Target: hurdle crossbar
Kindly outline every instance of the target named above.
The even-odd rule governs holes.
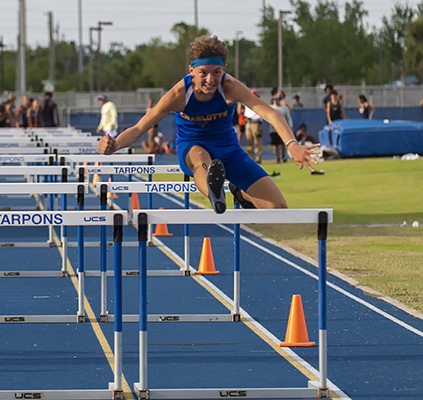
[[[53,194],[76,194],[78,187],[84,187],[84,193],[87,194],[88,192],[88,183],[74,182],[67,182],[65,183],[0,183],[0,194],[46,194],[44,193]]]
[[[15,163],[44,162],[48,162],[56,160],[56,155],[54,154],[19,154],[15,155],[5,154],[0,154],[0,163]]]
[[[153,166],[147,165],[143,166],[135,165],[123,165],[109,165],[89,166],[79,165],[75,166],[75,171],[79,171],[80,167],[84,169],[84,173],[91,174],[96,174],[103,175],[101,174],[116,175],[129,175],[152,174],[173,174],[184,173],[178,165],[159,165]]]
[[[107,191],[110,193],[200,193],[194,182],[106,182],[100,182],[96,184],[98,191],[102,185],[107,185]],[[225,192],[229,191],[228,185],[225,183],[224,188]]]
[[[60,175],[66,171],[66,174],[69,174],[70,168],[69,166],[59,166],[50,165],[46,166],[0,166],[0,175]]]
[[[319,212],[324,212],[328,213],[328,224],[333,222],[333,209],[262,209],[258,210],[254,209],[241,209],[239,210],[228,210],[222,214],[217,214],[212,210],[134,210],[133,214],[133,218],[136,222],[140,213],[147,213],[148,223],[155,224],[185,224],[188,220],[190,224],[299,224],[318,223]]]
[[[79,163],[83,162],[92,163],[98,162],[105,163],[118,163],[122,162],[145,163],[150,160],[155,161],[155,155],[137,154],[121,154],[105,155],[98,153],[89,155],[85,154],[75,154],[63,155],[64,162],[69,163]]]

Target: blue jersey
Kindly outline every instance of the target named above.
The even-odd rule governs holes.
[[[213,142],[217,145],[226,146],[238,144],[237,135],[232,124],[234,105],[230,106],[227,105],[223,89],[224,73],[221,84],[212,99],[208,101],[200,101],[195,98],[192,83],[192,76],[188,75],[184,76],[185,92],[185,110],[176,114],[177,144],[185,142],[190,142],[194,144],[198,141],[205,142]]]

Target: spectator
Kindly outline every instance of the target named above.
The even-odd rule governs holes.
[[[105,135],[108,135],[114,138],[118,135],[117,129],[118,127],[118,116],[116,107],[114,103],[109,100],[107,96],[103,95],[103,96],[98,97],[98,101],[102,104],[101,111],[101,117],[100,122],[97,128],[97,133],[103,131]]]
[[[245,133],[246,127],[246,122],[244,112],[245,114],[245,106],[239,103],[238,103],[237,107],[239,108],[238,115],[239,113],[238,126],[239,130],[238,131],[238,140],[240,144]]]
[[[28,96],[23,94],[22,98],[22,102],[18,107],[16,113],[16,127],[26,128],[29,126],[28,117],[28,111],[30,108],[30,101]]]
[[[16,122],[17,124],[16,117],[16,102],[17,98],[15,94],[11,93],[10,95],[9,93],[8,99],[6,103],[6,110],[8,114],[9,124],[10,127],[17,127]]]
[[[289,105],[286,100],[285,101],[286,96],[285,92],[283,90],[279,90],[278,92],[279,104],[284,106],[288,108],[289,111],[292,115],[292,111]]]
[[[41,127],[55,127],[60,126],[59,116],[58,115],[58,111],[56,103],[52,100],[53,96],[53,93],[48,91],[44,93],[44,99],[39,106],[39,123]]]
[[[153,138],[153,145],[151,148],[144,140],[141,144],[145,151],[149,154],[162,154],[166,152],[167,154],[171,154],[172,152],[170,148],[169,141],[164,142],[164,135],[163,133],[158,131]]]
[[[0,128],[5,127],[10,127],[10,122],[8,117],[8,113],[6,109],[7,102],[4,102],[0,104]]]
[[[295,95],[294,97],[293,95],[293,108],[302,108],[304,107],[299,95]]]
[[[29,127],[39,127],[41,126],[39,122],[39,100],[35,98],[35,99],[30,98],[30,103],[31,105],[27,112],[28,126]]]
[[[285,162],[287,161],[286,152],[286,147],[284,143],[276,131],[276,129],[270,124],[270,133],[271,143],[273,147],[277,163],[281,163],[281,158]],[[293,130],[293,123],[291,115],[288,108],[280,103],[277,97],[273,97],[271,107],[273,108],[280,114],[284,117],[289,127]]]
[[[255,112],[251,109],[245,106],[244,116],[246,120],[246,128],[247,148],[247,152],[249,156],[253,159],[259,164],[262,162],[262,118]],[[251,93],[258,97],[259,97],[257,90],[251,90]]]
[[[332,90],[329,102],[327,102],[326,107],[326,112],[328,123],[329,124],[336,120],[343,119],[344,119],[344,111],[342,103],[336,90]]]
[[[324,90],[326,94],[323,100],[323,107],[326,112],[327,109],[327,103],[330,102],[331,98],[331,93],[334,89],[332,85],[326,85]]]
[[[313,136],[308,134],[307,131],[307,125],[305,124],[303,122],[295,132],[295,135],[298,142],[303,145],[306,143],[315,144],[319,143],[319,141]]]
[[[359,110],[359,111],[361,118],[371,120],[375,112],[375,108],[368,103],[366,97],[362,94],[358,96]]]

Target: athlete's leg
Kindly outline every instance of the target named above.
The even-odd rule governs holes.
[[[261,209],[283,208],[287,208],[287,204],[283,195],[279,189],[273,181],[269,176],[265,176],[254,183],[248,188],[246,192],[242,191],[241,192],[245,200],[251,202],[256,208]]]
[[[223,187],[225,179],[225,170],[223,164],[220,160],[212,160],[209,153],[202,147],[196,145],[191,148],[188,153],[185,160],[188,167],[193,173],[194,181],[197,187],[203,195],[209,197],[213,208],[218,213],[223,213],[226,209],[225,193]]]
[[[206,196],[208,196],[208,190],[206,181],[208,168],[212,161],[210,155],[203,147],[199,146],[193,146],[189,151],[186,157],[186,163],[188,167],[193,173],[194,181],[196,185],[200,192]]]

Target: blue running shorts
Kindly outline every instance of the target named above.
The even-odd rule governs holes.
[[[196,145],[204,148],[210,155],[211,159],[218,159],[222,161],[224,165],[227,179],[239,188],[245,191],[254,183],[260,179],[269,175],[255,161],[251,159],[245,151],[238,145],[232,145],[228,146],[216,145],[207,141],[198,141],[194,142],[178,142],[177,149],[179,164],[185,174],[192,177],[193,173],[186,164],[185,160],[188,153],[191,148]]]

